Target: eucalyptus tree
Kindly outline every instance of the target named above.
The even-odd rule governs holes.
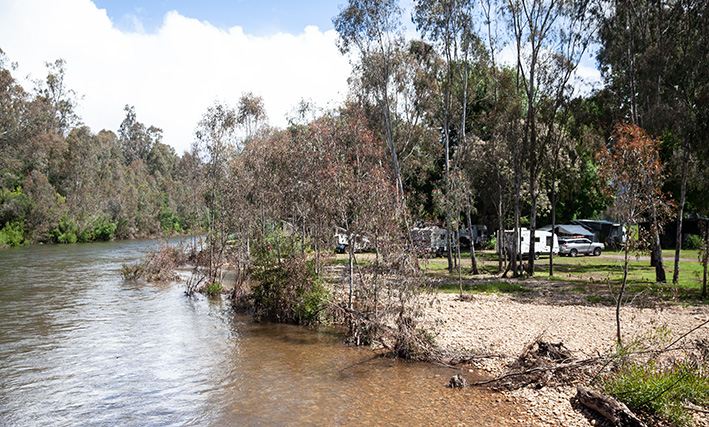
[[[446,61],[446,71],[443,77],[442,109],[441,126],[443,130],[445,179],[445,206],[448,241],[447,247],[448,265],[450,271],[453,267],[452,258],[451,201],[450,194],[453,190],[453,181],[451,177],[451,139],[455,90],[459,86],[462,97],[459,108],[460,116],[458,129],[459,141],[458,153],[464,152],[466,143],[468,92],[468,86],[470,81],[471,61],[473,56],[479,56],[481,52],[479,39],[475,33],[473,15],[475,2],[468,0],[439,0],[435,1],[419,1],[415,4],[414,19],[420,32],[435,43]],[[457,154],[453,167],[457,169],[460,165],[460,156]],[[474,249],[471,248],[472,263],[475,270]],[[469,196],[464,199],[469,202]]]
[[[629,227],[639,222],[643,215],[652,209],[667,207],[666,196],[661,189],[663,179],[662,174],[662,166],[659,153],[660,141],[652,137],[635,124],[619,124],[614,129],[609,146],[598,153],[598,162],[601,173],[605,180],[609,194],[613,199],[614,207],[621,220]],[[635,238],[632,233],[625,232],[623,275],[620,289],[616,296],[616,330],[618,344],[622,345],[620,309],[627,283],[630,249],[635,243]]]
[[[66,62],[62,59],[58,59],[53,63],[45,62],[48,72],[45,81],[35,81],[37,98],[46,104],[50,108],[49,115],[49,122],[52,130],[55,130],[60,136],[66,136],[72,128],[81,124],[81,119],[76,113],[76,108],[78,105],[78,96],[74,90],[67,88],[65,84],[66,66]]]
[[[704,127],[707,115],[707,95],[709,91],[709,25],[706,19],[708,2],[700,0],[636,0],[624,2],[618,1],[609,2],[608,10],[598,18],[601,23],[599,60],[609,93],[613,94],[613,104],[618,106],[614,111],[614,119],[638,124],[652,134],[663,137],[663,151],[673,151],[678,161],[674,162],[679,198],[677,213],[677,234],[673,280],[676,284],[679,276],[682,225],[687,199],[687,182],[698,169],[692,165],[699,160],[699,149],[707,143]],[[652,259],[654,264],[662,264],[661,247],[657,243],[653,248]],[[658,269],[657,281],[664,281],[663,272]],[[658,230],[657,220],[653,219],[652,230]]]
[[[385,136],[390,152],[397,192],[401,200],[404,196],[400,165],[394,139],[390,99],[393,71],[392,60],[396,46],[403,44],[403,33],[400,20],[402,12],[397,0],[349,0],[347,4],[333,20],[334,26],[339,35],[338,47],[343,55],[356,51],[363,76],[369,83],[379,108],[382,118]]]
[[[261,124],[267,119],[263,97],[254,95],[251,91],[242,95],[239,100],[237,108],[237,123],[244,128],[246,141],[253,139]]]
[[[526,98],[526,112],[524,116],[524,127],[523,140],[526,168],[528,172],[530,204],[530,238],[533,243],[536,226],[537,206],[539,192],[538,185],[543,163],[543,157],[549,155],[547,141],[539,137],[539,128],[540,112],[545,109],[544,115],[548,118],[545,125],[549,130],[553,130],[555,113],[563,103],[567,102],[569,94],[573,89],[571,79],[594,33],[594,28],[589,0],[506,0],[503,10],[508,22],[515,51],[516,67],[519,88]],[[534,272],[534,245],[530,244],[528,272],[532,276]]]
[[[222,260],[229,232],[228,191],[229,162],[235,153],[237,141],[236,129],[237,123],[237,114],[235,109],[216,101],[204,114],[195,131],[195,146],[202,157],[206,183],[204,196],[208,212],[208,242],[210,253],[208,269],[208,279],[210,283],[216,282],[220,274]]]
[[[126,165],[130,165],[133,161],[140,159],[147,162],[148,156],[151,151],[153,144],[162,142],[162,130],[153,126],[147,128],[144,124],[138,121],[134,106],[125,105],[124,109],[126,115],[118,130],[119,141]]]

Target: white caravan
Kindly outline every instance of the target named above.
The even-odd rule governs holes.
[[[559,249],[558,239],[555,233],[552,241],[552,232],[541,230],[535,230],[535,238],[534,249],[535,259],[538,259],[540,255],[548,255],[553,252],[554,255],[558,255]],[[526,228],[521,228],[519,232],[520,240],[517,253],[522,255],[522,257],[527,257],[530,249],[530,230]],[[513,250],[514,230],[504,230],[505,246],[510,253]],[[498,231],[497,242],[497,252],[500,253],[500,234]]]

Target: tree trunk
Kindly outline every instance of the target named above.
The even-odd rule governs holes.
[[[501,184],[498,184],[498,235],[497,247],[499,248],[498,267],[498,271],[502,272],[505,267],[505,243],[504,222],[503,213],[502,190]],[[498,183],[499,183],[499,173],[498,175]]]
[[[354,240],[354,236],[350,233],[348,241],[349,247],[348,246],[349,252],[349,289],[348,307],[351,311],[353,307],[353,298],[354,276],[354,248],[355,244]]]
[[[519,276],[518,265],[518,255],[521,254],[520,241],[520,204],[521,182],[521,172],[517,166],[515,182],[516,180],[515,188],[514,227],[514,234],[513,232],[514,241],[512,247],[511,261],[513,272],[513,277],[516,278]]]
[[[470,203],[470,199],[468,197],[467,202],[466,209],[467,223],[470,235],[470,240],[471,262],[471,273],[478,276],[479,272],[476,257],[472,232],[471,213]]]
[[[551,246],[549,268],[549,275],[552,276],[554,275],[554,256],[553,249],[554,251],[555,233],[555,229],[556,225],[555,218],[555,206],[556,202],[555,185],[555,177],[552,182],[551,197],[551,216],[552,220],[551,239]]]
[[[463,299],[462,275],[461,257],[460,250],[460,246],[458,243],[456,246],[457,268],[459,284],[460,298]],[[460,235],[459,230],[458,228],[458,236]]]
[[[680,195],[678,210],[676,238],[676,243],[673,272],[673,284],[677,284],[679,279],[680,260],[682,240],[682,235],[683,215],[686,191],[687,171],[689,160],[689,138],[687,137],[684,144],[684,150],[682,164],[682,171]]]
[[[629,236],[626,237],[624,252],[623,277],[621,288],[618,295],[616,303],[616,316],[617,342],[622,349],[621,321],[620,320],[620,309],[623,297],[627,282],[629,258]]]
[[[385,86],[384,91],[384,98],[381,103],[382,107],[382,113],[384,117],[385,130],[388,144],[391,151],[392,160],[395,176],[397,190],[397,194],[400,200],[403,200],[404,195],[403,190],[403,183],[401,178],[400,167],[395,147],[391,122],[391,116],[388,97],[388,92]]]
[[[652,258],[655,263],[656,282],[661,283],[666,283],[666,274],[664,268],[663,257],[659,233],[659,225],[655,207],[652,206],[651,229],[653,242],[652,249]]]
[[[700,225],[704,239],[704,249],[702,258],[703,268],[703,274],[702,297],[705,300],[707,296],[707,266],[709,263],[709,222],[705,221],[701,221]]]

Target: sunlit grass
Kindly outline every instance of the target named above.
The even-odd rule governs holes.
[[[623,274],[623,251],[604,251],[604,256],[554,257],[554,276],[549,275],[549,256],[543,256],[535,262],[535,279],[573,284],[569,291],[580,293],[591,293],[586,287],[591,284],[597,291],[600,287],[607,289],[620,287]],[[649,261],[641,259],[636,253],[629,256],[628,291],[633,294],[643,293],[661,298],[691,302],[699,301],[701,291],[703,270],[702,264],[698,262],[681,261],[679,282],[676,286],[671,283],[674,264],[674,250],[663,250],[664,266],[668,283],[662,284],[655,282],[655,268],[649,265]],[[497,292],[501,293],[520,292],[518,288],[490,284],[476,285],[484,277],[488,278],[501,275],[498,266],[498,255],[493,251],[476,251],[477,264],[483,276],[472,275],[469,251],[461,254],[461,279],[469,292]],[[446,257],[420,259],[420,266],[425,273],[440,284],[439,289],[446,292],[458,292],[458,283],[459,279],[457,267],[449,271]],[[347,254],[340,254],[329,261],[333,264],[348,266]],[[374,254],[357,254],[357,260],[362,266],[371,263]],[[682,259],[697,259],[698,251],[684,250],[681,255]],[[600,299],[606,298],[589,295],[589,298]]]

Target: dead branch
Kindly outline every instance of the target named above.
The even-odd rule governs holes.
[[[554,371],[564,369],[575,368],[592,364],[602,359],[599,357],[595,357],[562,364],[536,367],[521,371],[509,373],[496,378],[484,381],[469,384],[472,386],[480,386],[498,382],[505,379],[515,377],[541,372]]]
[[[691,410],[697,412],[709,414],[709,409],[707,409],[691,404],[687,404],[683,406],[684,409]]]
[[[663,349],[661,353],[666,351],[690,334],[708,324],[709,324],[709,320],[706,320],[697,326],[693,328],[678,338]]]

